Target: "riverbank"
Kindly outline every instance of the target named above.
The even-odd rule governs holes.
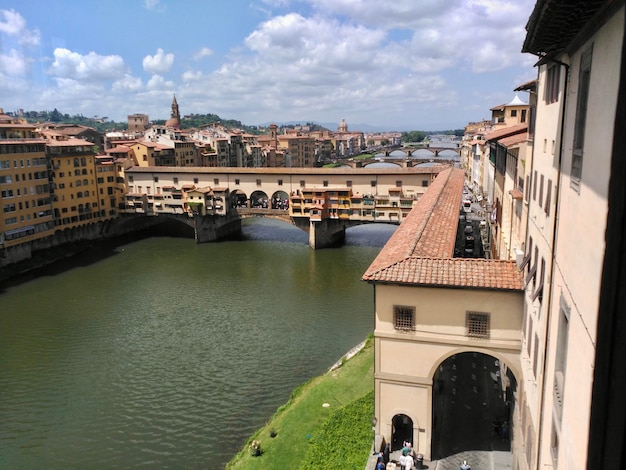
[[[311,380],[295,390],[286,404],[280,407],[271,419],[249,439],[241,450],[226,466],[228,470],[282,468],[304,469],[325,468],[365,468],[371,449],[372,440],[371,419],[373,415],[373,382],[374,358],[373,338],[371,334],[367,340],[351,350],[326,373]],[[258,443],[262,454],[254,457],[251,449],[253,442]]]

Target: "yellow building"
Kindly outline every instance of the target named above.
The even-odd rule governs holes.
[[[46,156],[46,141],[36,135],[34,126],[20,122],[4,114],[0,114],[0,204],[2,208],[0,215],[0,249],[6,248],[44,237],[52,233],[53,227],[51,197]]]
[[[84,140],[71,138],[66,140],[53,140],[47,142],[47,153],[52,170],[54,223],[58,229],[65,229],[87,224],[100,218],[100,201],[97,183],[94,147],[92,143]]]

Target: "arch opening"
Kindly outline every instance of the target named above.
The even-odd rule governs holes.
[[[231,192],[230,196],[231,208],[248,208],[248,200],[247,196],[245,192],[239,189],[235,191]]]
[[[408,416],[404,414],[398,414],[393,417],[392,422],[391,445],[391,450],[393,451],[403,449],[405,441],[413,444],[413,420]]]
[[[273,193],[271,200],[271,209],[278,209],[287,210],[289,207],[289,195],[284,191],[280,190]]]
[[[250,208],[262,208],[266,209],[269,208],[269,199],[266,193],[262,191],[254,191],[250,197]]]
[[[511,426],[517,382],[511,370],[494,356],[478,352],[462,352],[449,357],[440,364],[433,377],[431,456],[433,460],[439,460],[464,451],[510,451],[512,430]]]

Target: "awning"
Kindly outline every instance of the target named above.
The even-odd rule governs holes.
[[[523,199],[523,195],[522,192],[517,189],[513,189],[509,191],[509,193],[514,200],[519,200]]]

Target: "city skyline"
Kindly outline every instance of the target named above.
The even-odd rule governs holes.
[[[195,1],[180,5],[162,0],[78,4],[64,0],[16,5],[0,0],[0,106],[6,111],[59,109],[62,113],[104,117],[123,122],[128,114],[145,113],[152,119],[168,119],[172,95],[177,95],[183,115],[212,113],[250,125],[272,122],[338,122],[344,119],[351,125],[366,124],[382,130],[437,130],[463,127],[467,122],[490,118],[489,108],[511,101],[514,87],[536,77],[535,57],[521,53],[526,21],[535,2],[472,0],[460,2],[396,2],[389,4],[367,0],[238,0],[211,6]]]

